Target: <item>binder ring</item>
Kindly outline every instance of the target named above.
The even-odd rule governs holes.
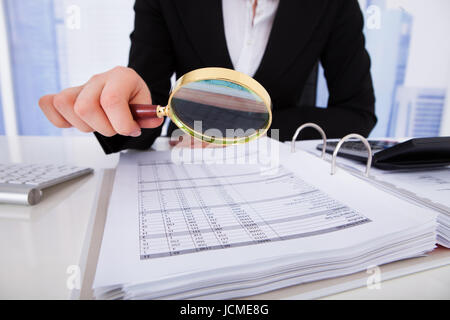
[[[337,155],[343,143],[349,139],[354,138],[361,140],[365,146],[368,152],[368,158],[366,166],[365,176],[369,178],[369,172],[371,167],[372,161],[372,151],[369,143],[367,139],[362,136],[358,134],[349,134],[340,140],[335,149],[333,153],[332,160],[331,169],[331,173],[333,176],[336,172],[336,161]]]
[[[323,141],[322,153],[321,157],[323,160],[325,156],[327,140],[326,135],[322,128],[316,124],[312,123],[306,123],[302,125],[296,130],[291,143],[291,152],[294,153],[295,151],[295,143],[298,136],[300,132],[304,129],[308,127],[314,128],[315,129],[321,134]]]

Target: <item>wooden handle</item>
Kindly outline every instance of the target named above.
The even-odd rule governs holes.
[[[157,111],[158,106],[156,105],[142,104],[130,104],[130,109],[133,116],[134,120],[141,120],[154,118],[158,118]]]

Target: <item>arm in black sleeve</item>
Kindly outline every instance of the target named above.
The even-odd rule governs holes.
[[[311,122],[318,124],[325,130],[328,137],[333,138],[341,138],[350,133],[358,133],[367,137],[377,122],[374,107],[375,100],[370,72],[370,59],[365,47],[365,39],[362,31],[364,22],[360,7],[357,0],[342,0],[340,9],[337,15],[326,45],[322,53],[321,58],[329,91],[328,107],[326,109],[314,107],[297,107],[279,110],[274,117],[274,127],[280,128],[280,139],[285,140],[290,139],[298,126],[304,123]],[[307,131],[302,137],[309,139],[321,137],[312,131]],[[289,135],[283,134],[283,128],[288,128]]]
[[[135,25],[133,33],[131,35],[131,47],[129,61],[129,67],[133,69],[143,78],[150,90],[152,98],[152,103],[156,105],[167,105],[171,85],[170,79],[174,72],[174,57],[170,40],[170,36],[160,10],[158,1],[152,0],[137,0],[134,7],[135,13]],[[111,137],[105,137],[98,133],[95,134],[106,154],[122,151],[126,149],[135,149],[144,150],[150,148],[154,141],[161,133],[161,127],[153,129],[143,129],[140,137],[136,138],[118,135]]]

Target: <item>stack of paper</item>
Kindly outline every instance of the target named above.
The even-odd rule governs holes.
[[[418,205],[428,207],[438,212],[437,243],[450,249],[450,167],[443,168],[416,170],[400,170],[390,171],[371,168],[370,177],[366,180],[382,188],[387,192],[393,193],[403,198],[414,202]],[[359,174],[365,170],[365,165],[357,162],[346,159],[338,159],[338,165],[364,178]]]
[[[264,158],[259,150],[256,164],[247,154],[230,165],[221,154],[219,164],[210,160],[194,164],[172,163],[174,153],[131,153],[123,156],[118,167],[107,219],[94,285],[95,296],[99,299],[137,299],[232,298],[251,295],[300,283],[349,274],[393,261],[421,255],[433,249],[436,241],[436,216],[431,210],[419,207],[381,190],[342,170],[334,176],[330,175],[329,164],[305,152],[291,153],[287,146],[270,141],[270,159]],[[216,154],[235,149],[234,154],[241,154],[238,147],[217,150]],[[258,143],[263,146],[270,139],[262,139]]]
[[[373,170],[374,180],[387,186],[392,191],[397,192],[402,196],[417,202],[418,204],[432,208],[438,212],[437,243],[450,249],[450,167],[443,169],[439,169],[422,171],[408,172],[386,172],[379,170]]]

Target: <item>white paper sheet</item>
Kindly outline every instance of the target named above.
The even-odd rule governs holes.
[[[391,171],[374,168],[371,169],[371,177],[377,181],[389,184],[394,187],[405,191],[420,199],[428,201],[441,208],[441,210],[450,214],[450,167],[444,167],[446,168],[441,168],[422,170],[407,170]],[[346,167],[360,171],[364,170],[365,165],[357,162],[346,159],[339,159],[337,162]]]
[[[429,210],[415,206],[380,190],[341,170],[336,176],[329,175],[329,164],[305,152],[291,153],[287,146],[279,145],[279,162],[274,170],[267,171],[267,167],[256,164],[224,165],[189,164],[185,165],[167,163],[172,158],[170,153],[133,153],[125,155],[118,167],[106,223],[94,285],[94,289],[114,285],[161,281],[185,274],[197,274],[212,270],[231,270],[270,261],[274,263],[288,257],[319,257],[327,252],[338,252],[374,245],[374,241],[388,243],[405,232],[418,226],[434,224],[437,216]]]
[[[370,171],[370,178],[365,178],[362,174],[365,170],[365,164],[355,161],[340,157],[337,161],[338,166],[345,169],[363,179],[380,187],[387,192],[392,193],[406,200],[421,206],[425,206],[433,209],[440,213],[438,217],[438,243],[446,247],[450,247],[450,167],[419,170],[383,170],[372,167]],[[312,154],[319,156],[320,152],[315,149],[317,142],[299,142],[297,146]],[[331,163],[331,155],[327,154],[325,159]]]

